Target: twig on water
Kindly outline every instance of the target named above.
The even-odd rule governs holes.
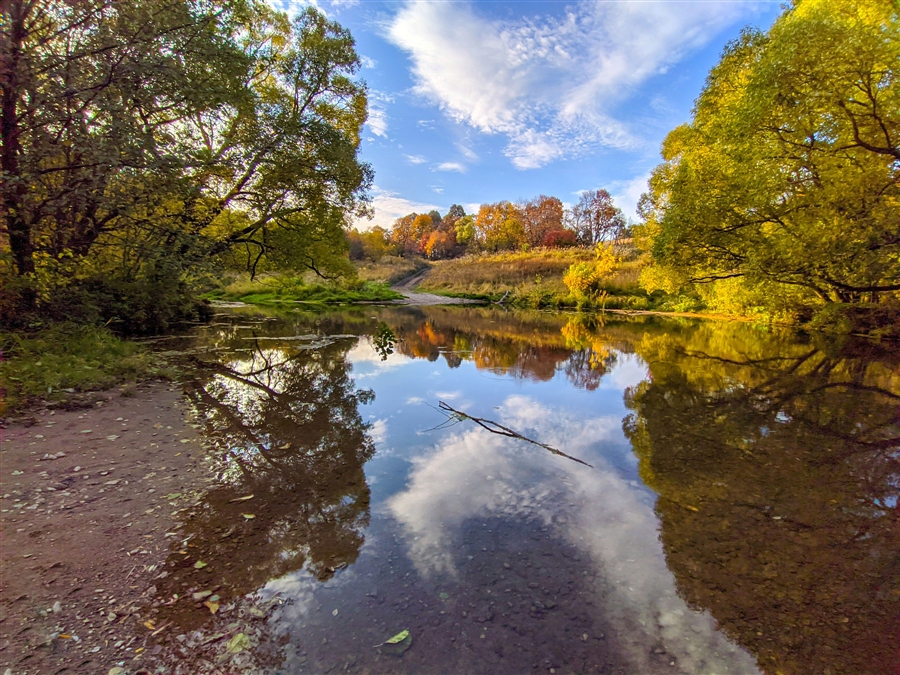
[[[551,446],[529,438],[511,429],[491,420],[472,416],[455,409],[443,401],[439,401],[438,410],[442,412],[448,416],[448,422],[452,420],[459,421],[466,419],[474,422],[489,432],[508,437],[522,440],[540,447],[556,455],[561,456],[590,468],[595,467],[579,459],[569,455]],[[444,427],[448,424],[446,421],[434,429],[439,429]]]

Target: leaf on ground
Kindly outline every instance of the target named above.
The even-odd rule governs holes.
[[[387,640],[386,640],[384,644],[397,644],[401,642],[410,636],[409,630],[404,630],[399,633]]]
[[[209,610],[213,615],[219,610],[220,603],[216,601],[207,601],[203,603]]]
[[[183,443],[189,443],[190,441],[190,439],[184,438],[185,439],[180,439],[180,442]]]
[[[255,514],[243,513],[245,514],[242,514],[244,518],[248,520],[253,519],[256,517]]]
[[[285,443],[285,444],[279,447],[278,449],[283,451],[285,450],[289,450],[291,446],[291,443]]]
[[[199,561],[195,562],[194,567],[196,569],[201,569],[207,567],[207,563],[203,561]]]
[[[204,591],[200,591],[192,594],[192,598],[196,601],[200,601],[205,599],[212,595],[212,591],[206,590]]]
[[[233,499],[229,501],[229,503],[233,503],[246,501],[254,498],[254,494],[250,494],[245,496]]]
[[[250,648],[250,639],[245,633],[238,633],[227,642],[227,649],[229,652],[236,653]]]
[[[155,622],[152,620],[148,620],[143,623],[143,625],[151,631],[156,629]]]
[[[381,648],[381,652],[389,655],[400,656],[411,647],[412,639],[409,630],[403,630],[380,645],[376,645]]]

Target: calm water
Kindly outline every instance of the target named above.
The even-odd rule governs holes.
[[[265,315],[251,309],[224,314],[192,336],[159,343],[191,360],[193,376],[184,384],[206,443],[205,462],[215,481],[184,516],[156,597],[181,597],[156,611],[178,627],[161,656],[219,667],[290,673],[674,673],[897,674],[900,607],[900,525],[897,502],[900,449],[900,353],[875,345],[769,332],[739,323],[606,319],[477,308],[363,308],[341,313]],[[439,408],[440,402],[537,442],[502,434]],[[222,656],[222,642],[238,630],[248,636],[250,649]],[[200,589],[214,590],[222,606],[215,615],[188,595]],[[411,635],[399,645],[376,647],[404,629]]]

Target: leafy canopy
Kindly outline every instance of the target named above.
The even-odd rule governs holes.
[[[649,191],[640,204],[646,223],[638,229],[638,239],[650,250],[655,265],[644,275],[644,286],[672,291],[687,282],[719,284],[731,278],[764,303],[789,288],[794,304],[878,301],[900,290],[900,21],[897,4],[886,0],[798,0],[775,23],[767,35],[750,29],[727,47],[720,63],[713,69],[695,107],[693,121],[670,132],[663,145],[664,162],[653,172]]]

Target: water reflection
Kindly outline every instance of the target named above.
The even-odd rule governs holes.
[[[187,392],[209,445],[207,462],[215,482],[188,513],[156,596],[163,599],[204,589],[215,592],[223,606],[215,615],[199,602],[170,601],[157,609],[184,634],[199,627],[196,643],[229,634],[255,616],[253,672],[270,665],[289,672],[522,672],[552,668],[584,672],[657,673],[894,673],[899,663],[896,641],[900,603],[897,514],[900,360],[897,353],[851,342],[837,344],[735,324],[628,318],[605,321],[569,315],[439,307],[363,309],[326,315],[225,316],[182,344],[197,359]],[[432,409],[442,397],[459,410],[490,419],[591,464],[590,469],[515,439],[499,437],[467,422],[433,431],[444,419]],[[413,647],[399,658],[371,648],[405,627],[413,632]],[[287,603],[261,615],[251,603],[277,593]]]
[[[661,495],[656,505],[667,561],[688,603],[711,610],[727,633],[752,650],[767,673],[895,673],[898,663],[897,631],[900,614],[900,564],[897,523],[899,420],[897,356],[856,344],[829,351],[812,344],[782,344],[774,354],[769,340],[756,345],[721,339],[721,332],[707,327],[645,340],[640,352],[651,365],[652,378],[627,393],[632,413],[625,425],[640,461],[642,479]]]
[[[239,358],[196,362],[186,392],[210,446],[206,462],[215,476],[215,486],[204,494],[202,503],[185,521],[182,540],[174,546],[168,564],[169,573],[158,585],[164,597],[211,588],[224,604],[260,589],[270,580],[303,569],[321,583],[357,559],[369,523],[370,493],[362,465],[374,455],[374,445],[357,407],[374,399],[372,390],[356,390],[349,375],[350,367],[344,356],[355,340],[314,338],[272,348],[266,340],[234,346],[242,351]],[[160,619],[174,619],[182,630],[196,628],[210,618],[209,613],[179,604],[161,612]],[[207,562],[207,567],[195,568],[196,561]]]

